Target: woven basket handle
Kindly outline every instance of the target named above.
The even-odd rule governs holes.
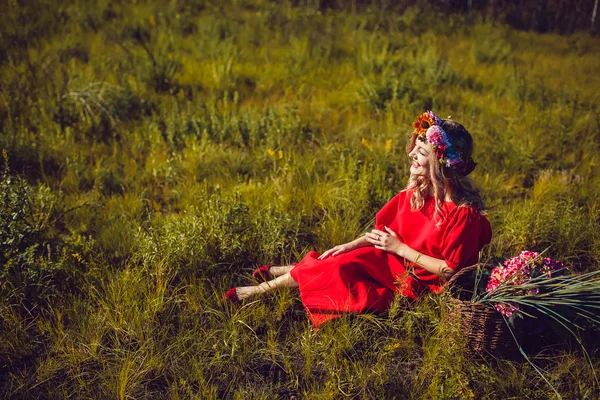
[[[494,266],[491,264],[484,264],[478,263],[463,268],[457,272],[447,281],[446,286],[448,286],[454,283],[459,277],[480,267],[487,268],[491,268]]]

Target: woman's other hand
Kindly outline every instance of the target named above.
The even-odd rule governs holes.
[[[351,242],[340,245],[338,245],[326,251],[317,258],[319,259],[323,259],[329,256],[335,256],[352,250],[357,247],[355,243],[354,242]]]
[[[374,229],[370,232],[365,235],[366,239],[369,243],[373,244],[375,248],[389,252],[394,254],[401,255],[403,246],[407,246],[402,242],[401,242],[396,233],[388,227],[386,225],[384,228],[386,232],[376,229]]]

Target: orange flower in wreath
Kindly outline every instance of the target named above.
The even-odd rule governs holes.
[[[426,134],[428,128],[436,124],[435,122],[428,112],[426,112],[417,117],[417,120],[413,123],[414,133],[420,136]]]

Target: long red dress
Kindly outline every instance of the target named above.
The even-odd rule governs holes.
[[[335,256],[319,260],[319,253],[311,251],[291,270],[291,277],[298,282],[301,300],[314,327],[347,313],[381,312],[386,310],[397,292],[414,300],[424,289],[439,293],[442,289],[442,281],[435,275],[399,256],[368,246]],[[404,191],[398,194],[376,214],[376,228],[385,231],[385,225],[395,232],[400,240],[419,252],[432,257],[445,260],[448,267],[456,270],[478,262],[478,253],[491,239],[491,227],[489,221],[474,208],[464,206],[458,207],[450,201],[444,204],[445,217],[437,227],[439,216],[435,217],[435,200],[431,197],[426,199],[422,210],[411,211],[410,200],[411,193]]]

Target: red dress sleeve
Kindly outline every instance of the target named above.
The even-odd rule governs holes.
[[[474,264],[478,262],[478,253],[483,247],[490,242],[492,233],[490,224],[486,217],[473,208],[464,206],[456,208],[452,214],[448,217],[444,239],[444,244],[442,250],[442,254],[447,265],[451,268],[457,270],[466,266]]]
[[[382,208],[376,215],[375,228],[380,230],[384,230],[384,226],[389,226],[396,218],[398,211],[399,206],[406,195],[406,192],[400,192],[395,196],[385,205]]]

